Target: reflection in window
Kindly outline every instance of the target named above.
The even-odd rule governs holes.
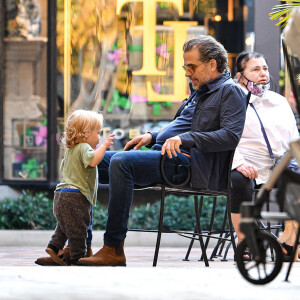
[[[4,52],[5,66],[4,101],[4,178],[16,180],[45,180],[47,176],[47,85],[46,79],[47,47],[47,0],[7,0],[4,1],[5,13],[5,29]]]
[[[214,0],[182,1],[182,7],[176,7],[180,1],[157,2],[151,0],[138,2],[114,1],[94,1],[72,0],[71,23],[71,92],[70,110],[81,108],[96,109],[103,112],[105,123],[103,130],[104,136],[112,132],[116,133],[117,141],[114,145],[114,150],[121,150],[126,142],[133,137],[146,131],[159,130],[173,118],[181,102],[189,93],[188,84],[181,67],[183,63],[182,52],[182,45],[187,38],[200,34],[211,34],[224,44],[229,53],[230,67],[234,67],[233,62],[237,53],[243,51],[244,29],[245,1],[218,1]],[[64,12],[64,0],[58,0],[58,12],[57,41],[59,57],[57,66],[59,74],[58,90],[62,108],[64,100],[63,92],[64,28],[63,16]]]

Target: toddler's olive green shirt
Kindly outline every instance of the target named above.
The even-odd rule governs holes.
[[[90,167],[89,165],[94,157],[94,151],[90,145],[86,143],[80,143],[66,150],[64,158],[61,163],[60,169],[63,177],[62,181],[56,186],[56,191],[57,189],[66,188],[72,186],[78,188],[91,204],[95,206],[96,204],[98,184],[98,176],[97,167]]]

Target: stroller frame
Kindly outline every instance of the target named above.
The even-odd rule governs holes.
[[[238,245],[237,252],[237,263],[238,267],[245,279],[255,284],[264,284],[273,280],[278,274],[280,272],[283,260],[283,254],[279,243],[275,237],[268,232],[264,231],[261,231],[257,223],[257,219],[269,221],[277,221],[292,220],[291,215],[284,211],[277,212],[262,211],[263,205],[269,201],[269,196],[271,191],[282,174],[286,169],[291,159],[295,157],[300,166],[300,139],[290,143],[290,148],[273,170],[267,182],[260,189],[254,202],[244,202],[241,207],[241,215],[240,229],[245,235],[245,243],[249,249],[258,269],[260,264],[266,264],[266,259],[265,254],[260,245],[264,240],[268,240],[271,248],[271,252],[276,251],[275,265],[274,269],[270,275],[265,278],[257,280],[248,277],[245,267],[245,262],[243,259],[243,253],[238,254],[238,252],[244,251]],[[297,245],[299,244],[300,231],[300,227],[299,227],[291,258],[285,280],[288,281],[289,276],[297,249]],[[278,201],[282,211],[283,209],[283,199],[277,196],[277,203]]]

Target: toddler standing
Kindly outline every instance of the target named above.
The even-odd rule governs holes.
[[[94,151],[100,140],[100,131],[102,127],[103,120],[103,116],[95,111],[77,110],[71,114],[67,120],[65,134],[63,140],[64,145],[67,149],[61,164],[62,180],[57,186],[54,194],[53,213],[57,220],[57,225],[54,233],[45,251],[51,256],[53,261],[61,265],[75,265],[79,259],[85,256],[87,231],[89,227],[91,206],[96,205],[98,184],[98,177],[97,166],[101,161],[108,147],[113,144],[114,134],[109,135],[103,143]],[[69,240],[70,250],[70,262],[65,260],[62,250],[67,240]]]

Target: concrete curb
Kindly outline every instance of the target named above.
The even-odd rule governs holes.
[[[48,243],[53,233],[53,230],[0,230],[0,246],[36,246],[45,247]],[[156,241],[157,233],[153,232],[149,232],[151,233],[129,231],[125,242],[126,246],[154,247],[155,247]],[[173,233],[166,233],[162,235],[161,243],[161,247],[188,247],[190,240],[186,238],[182,237],[177,234]],[[103,243],[103,235],[104,231],[93,231],[93,246],[101,246]]]

